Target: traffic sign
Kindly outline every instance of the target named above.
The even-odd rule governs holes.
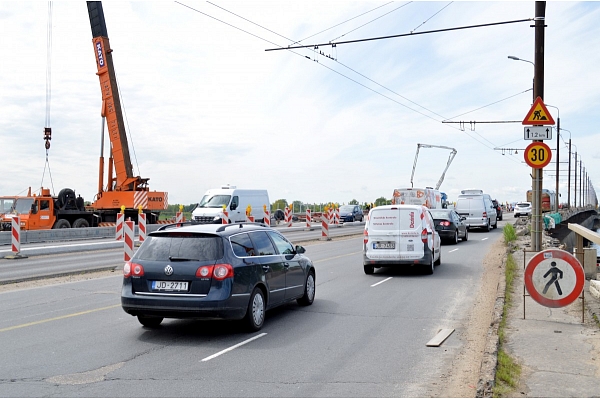
[[[556,123],[540,97],[538,96],[534,102],[530,110],[522,122],[523,125],[553,125]]]
[[[524,129],[524,140],[548,140],[552,139],[552,126],[525,126]]]
[[[551,160],[552,155],[551,150],[548,145],[543,142],[534,142],[526,147],[524,154],[525,162],[531,167],[535,169],[543,168],[549,164]]]
[[[584,287],[585,277],[583,268],[575,256],[565,251],[556,249],[542,251],[536,254],[528,263],[525,269],[524,276],[525,285],[529,294],[535,301],[544,306],[552,308],[558,308],[566,306],[572,303],[581,293]]]

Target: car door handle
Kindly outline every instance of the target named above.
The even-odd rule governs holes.
[[[287,263],[284,263],[284,267],[287,268],[289,268],[289,263],[285,262]]]
[[[265,272],[268,272],[270,269],[271,268],[267,265],[263,265],[262,268]]]

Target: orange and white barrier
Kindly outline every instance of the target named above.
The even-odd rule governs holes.
[[[334,224],[339,225],[340,223],[340,212],[339,208],[335,208],[334,215]]]
[[[306,211],[306,228],[311,228],[311,222],[312,220],[311,215],[311,211],[312,210],[308,209]]]
[[[268,210],[267,209],[266,205],[263,205],[264,217],[264,218],[263,222],[268,226],[270,226],[270,211]]]
[[[124,220],[124,214],[122,213],[118,213],[117,216],[116,226],[115,233],[115,240],[119,241],[124,239],[123,238]]]
[[[176,223],[180,223],[184,222],[184,217],[183,212],[182,212],[178,211],[180,212],[176,212]]]
[[[133,249],[134,245],[134,222],[129,220],[124,222],[123,226],[124,236],[124,261],[130,261],[132,258],[134,253]]]
[[[139,239],[139,243],[144,242],[147,236],[146,223],[146,213],[142,213],[138,215],[138,223]]]
[[[16,254],[17,256],[20,252],[20,217],[18,216],[13,216],[11,220],[11,226],[12,238],[11,242],[12,252]]]
[[[327,240],[327,241],[331,240],[329,236],[329,221],[330,211],[329,211],[322,213],[321,219],[322,227],[322,231],[321,240]]]
[[[293,218],[292,217],[292,213],[288,206],[287,208],[286,206],[285,213],[285,222],[287,227],[292,227]]]
[[[224,224],[228,224],[228,212],[225,210],[223,210],[222,213],[222,222],[220,223]]]

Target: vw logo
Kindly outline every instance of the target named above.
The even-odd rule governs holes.
[[[169,265],[167,265],[164,270],[165,274],[168,276],[172,275],[173,273],[173,268]]]

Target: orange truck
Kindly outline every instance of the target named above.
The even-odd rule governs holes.
[[[99,171],[98,192],[90,206],[86,206],[82,197],[76,195],[74,190],[67,188],[61,190],[56,196],[52,196],[49,189],[41,188],[37,195],[31,195],[31,188],[27,196],[7,196],[0,198],[0,230],[11,230],[11,216],[20,215],[22,230],[93,227],[116,222],[117,215],[124,206],[125,217],[137,222],[139,212],[146,214],[147,224],[157,223],[160,212],[168,208],[168,192],[150,191],[147,178],[142,178],[134,175],[133,171],[112,56],[101,2],[96,1],[87,3],[92,33],[92,39],[100,84],[102,103],[101,115],[103,119]],[[108,160],[106,186],[104,178],[105,161],[104,154],[104,125],[108,128],[111,152]],[[50,128],[45,128],[48,135]],[[45,145],[49,148],[48,139]]]

